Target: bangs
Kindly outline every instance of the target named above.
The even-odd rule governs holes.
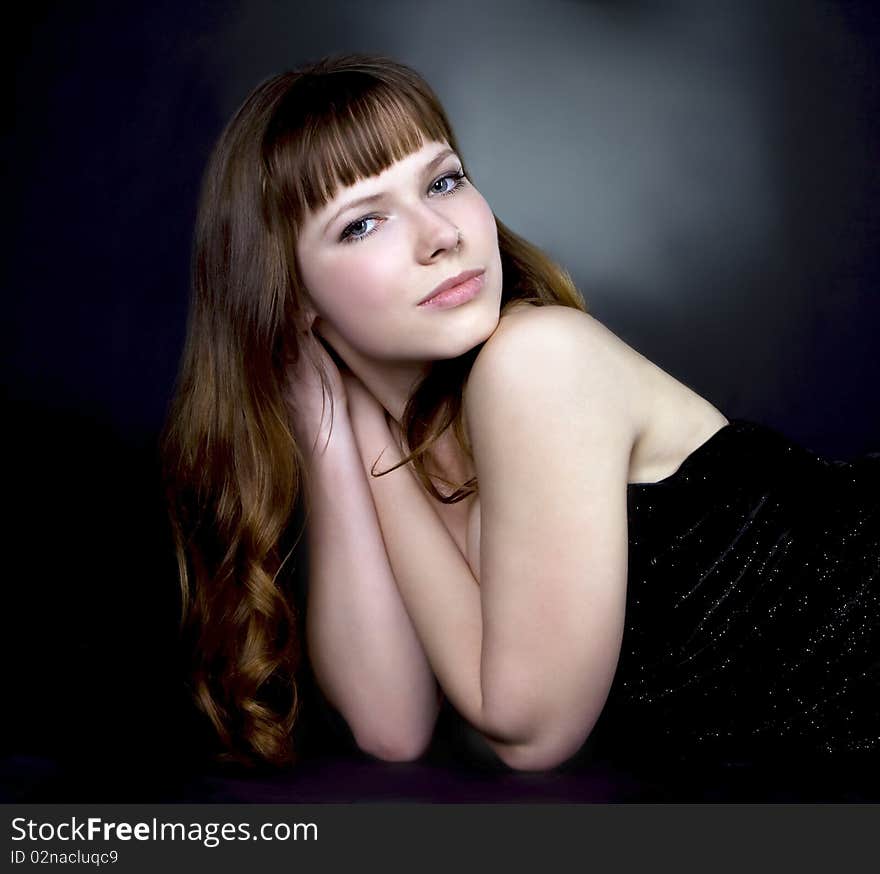
[[[443,109],[434,95],[416,81],[390,82],[378,79],[372,72],[355,69],[315,75],[307,74],[292,87],[279,108],[264,142],[264,153],[269,178],[280,194],[284,212],[298,227],[307,212],[319,210],[331,200],[339,189],[381,172],[396,162],[421,148],[427,140],[446,141],[454,149],[453,135]]]

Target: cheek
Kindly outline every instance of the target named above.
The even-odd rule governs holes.
[[[474,199],[470,213],[470,219],[469,223],[477,234],[483,239],[493,242],[497,245],[497,227],[494,215],[490,206],[486,200],[481,195]]]
[[[390,278],[401,273],[394,270],[391,258],[377,255],[374,247],[365,242],[347,244],[352,248],[333,262],[324,264],[314,285],[315,293],[330,316],[352,314],[364,307],[370,308],[380,305],[392,297],[395,292]]]

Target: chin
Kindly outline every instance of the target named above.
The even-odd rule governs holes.
[[[483,340],[487,339],[496,329],[500,323],[501,311],[501,295],[500,289],[492,304],[488,309],[488,313],[486,317],[486,328],[487,332]]]
[[[494,303],[490,306],[483,306],[478,311],[475,307],[474,319],[468,331],[468,335],[465,340],[464,347],[456,355],[462,355],[488,340],[496,330],[500,322],[500,304]],[[461,336],[461,328],[458,335]]]

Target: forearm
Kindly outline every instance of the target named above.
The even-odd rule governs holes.
[[[455,709],[473,726],[484,735],[492,748],[501,755],[523,745],[527,740],[504,733],[484,710],[482,673],[482,610],[480,590],[467,563],[444,526],[409,466],[404,466],[386,475],[368,480],[396,583],[438,681]],[[357,440],[368,467],[384,449],[376,470],[387,470],[403,457],[386,424],[374,418],[356,428]]]
[[[401,599],[387,555],[376,512],[348,415],[337,412],[331,437],[323,453],[323,438],[309,462],[309,516],[307,524],[310,562],[307,626],[309,649],[315,673],[324,694],[346,719],[360,747],[376,754],[401,755],[400,751],[417,750],[429,742],[439,707],[436,683],[429,663]]]

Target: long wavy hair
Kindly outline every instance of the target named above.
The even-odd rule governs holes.
[[[460,155],[452,128],[436,95],[413,69],[383,56],[347,55],[327,58],[266,80],[249,95],[219,137],[204,174],[194,241],[191,299],[185,347],[162,439],[163,474],[176,550],[182,600],[181,627],[191,654],[189,681],[194,701],[215,728],[222,750],[217,758],[247,764],[290,764],[299,758],[292,733],[302,708],[298,685],[303,658],[298,612],[281,573],[303,532],[291,532],[294,507],[308,494],[306,458],[293,436],[283,394],[286,370],[302,353],[296,337],[308,329],[305,292],[295,260],[297,233],[306,214],[325,205],[341,187],[376,174],[421,147],[425,140],[445,141]],[[451,504],[478,490],[475,478],[442,495],[425,468],[425,452],[450,425],[460,447],[473,458],[462,421],[462,392],[479,347],[458,358],[435,362],[408,400],[401,425],[410,453],[403,463],[411,462],[425,488],[438,499]],[[503,272],[502,313],[519,300],[587,309],[567,272],[496,219]],[[322,371],[325,395],[330,383]]]

